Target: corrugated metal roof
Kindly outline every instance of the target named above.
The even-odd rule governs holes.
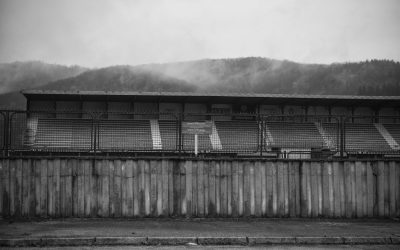
[[[72,91],[50,90],[24,90],[20,92],[25,96],[36,95],[50,95],[55,96],[59,95],[78,96],[137,96],[160,97],[218,97],[241,98],[271,98],[303,99],[313,100],[314,99],[347,100],[369,100],[400,101],[400,96],[367,96],[345,95],[309,95],[287,94],[267,94],[245,93],[218,93],[196,92],[151,92],[129,91]]]

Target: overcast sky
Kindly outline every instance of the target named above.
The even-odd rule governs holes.
[[[141,64],[193,60],[197,59],[257,56],[311,63],[325,63],[355,61],[370,59],[392,59],[400,62],[400,0],[394,0],[85,0],[0,0],[0,62],[32,60],[71,65],[75,64],[92,67],[99,67],[118,64]]]

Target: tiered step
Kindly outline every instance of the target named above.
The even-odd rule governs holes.
[[[391,148],[383,137],[372,123],[368,124],[368,123],[363,124],[345,123],[345,150],[348,152],[385,152],[392,151]]]
[[[165,150],[174,151],[178,149],[178,134],[177,136],[178,128],[178,121],[172,120],[160,120],[158,121],[159,125],[159,130],[161,138],[162,149]]]
[[[144,151],[153,149],[152,135],[151,133],[150,120],[100,120],[99,123],[99,150],[113,150],[111,151],[118,150],[124,151],[137,150],[142,150]]]
[[[267,145],[270,147],[288,148],[295,149],[302,149],[321,148],[325,147],[324,141],[317,128],[314,123],[287,122],[267,122],[266,124],[268,132],[273,139],[267,140]]]
[[[215,123],[222,146],[222,150],[227,151],[231,150],[234,151],[247,151],[252,152],[258,150],[258,144],[259,132],[258,123],[255,121],[215,121]]]

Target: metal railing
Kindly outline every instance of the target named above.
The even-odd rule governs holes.
[[[194,154],[196,144],[200,155],[214,155],[227,154],[235,156],[283,158],[320,158],[370,155],[379,156],[400,156],[400,117],[344,116],[280,115],[247,114],[183,113],[179,114],[165,113],[136,113],[118,112],[110,113],[94,112],[12,111],[0,111],[0,149],[2,155],[23,154],[77,154],[128,154],[132,153],[183,154]],[[195,135],[182,130],[182,122],[207,122],[212,125],[206,133],[199,133],[195,141]]]

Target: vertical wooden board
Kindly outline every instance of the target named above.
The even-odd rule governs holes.
[[[227,181],[227,214],[229,217],[232,216],[232,176],[232,162],[230,161],[228,162],[227,163],[226,169]]]
[[[324,162],[326,163],[320,163],[323,164],[322,171],[322,215],[325,217],[327,217],[329,213],[329,189],[329,179],[328,168],[330,163]]]
[[[53,199],[54,205],[54,216],[58,218],[58,216],[59,218],[61,213],[60,202],[60,171],[61,163],[60,159],[56,159],[54,162],[53,179],[53,183],[54,201]]]
[[[77,160],[77,174],[78,194],[78,216],[80,217],[84,217],[85,212],[84,207],[85,203],[84,201],[85,197],[84,180],[84,166],[85,164],[89,164],[88,161],[89,160]]]
[[[204,214],[205,216],[209,216],[209,206],[208,208],[209,200],[209,195],[210,191],[209,186],[210,186],[209,175],[210,169],[209,164],[210,166],[209,161],[204,161],[203,170],[203,178],[204,196]]]
[[[340,191],[340,209],[341,213],[340,215],[341,217],[345,217],[346,213],[346,208],[345,189],[345,183],[344,170],[345,166],[343,162],[339,162],[339,167],[338,176]]]
[[[238,217],[238,176],[238,160],[237,162],[236,160],[232,162],[232,196],[231,201],[232,213],[232,217]]]
[[[256,200],[255,193],[255,163],[253,160],[249,165],[249,175],[250,201],[250,215],[253,216],[255,215],[255,198]]]
[[[173,167],[172,165],[173,175],[173,215],[180,215],[181,208],[180,197],[180,167],[179,162],[175,161],[172,161]]]
[[[333,216],[336,217],[340,217],[341,215],[341,211],[340,194],[339,175],[339,162],[336,162],[336,161],[332,163],[332,167],[333,185],[333,205],[331,208],[333,211]]]
[[[306,162],[301,162],[299,167],[300,174],[299,172],[300,182],[300,216],[303,217],[307,217],[308,212],[307,205],[307,174],[305,165],[310,163]]]
[[[36,208],[36,198],[35,196],[36,192],[35,187],[36,189],[35,182],[35,165],[33,160],[29,158],[28,163],[28,171],[30,172],[29,177],[29,183],[30,181],[29,188],[29,208],[28,215],[29,217],[33,217],[37,214],[35,214]],[[0,193],[1,195],[1,191]]]
[[[43,217],[47,217],[47,211],[48,213],[47,207],[48,203],[47,202],[47,190],[48,188],[47,183],[48,185],[47,178],[47,161],[46,159],[42,159],[40,165],[41,170],[40,173],[41,174],[40,179],[40,216]]]
[[[98,197],[96,198],[97,202],[96,206],[97,208],[96,213],[98,217],[101,217],[103,213],[103,175],[102,166],[103,162],[102,160],[99,160],[95,161],[95,170],[97,177],[97,182],[96,186],[97,188],[94,195],[95,195]]]
[[[296,166],[295,167],[295,178],[296,196],[296,217],[300,217],[301,215],[301,198],[300,194],[301,184],[300,176],[301,172],[300,173],[301,166],[301,162],[297,162]]]
[[[267,212],[266,216],[268,217],[272,217],[274,215],[273,208],[273,173],[272,168],[273,170],[273,164],[271,161],[267,161],[266,164],[266,187],[267,205]]]
[[[110,209],[110,181],[112,176],[110,170],[110,164],[107,160],[103,160],[102,165],[102,213],[101,217],[109,217],[111,216]]]
[[[78,159],[73,159],[72,176],[72,182],[71,180],[72,186],[72,205],[73,203],[72,210],[72,216],[76,217],[80,215],[78,215],[78,208],[79,206],[78,202],[79,202],[78,196],[79,198],[78,183],[78,167],[79,169],[78,163]]]
[[[84,194],[84,217],[90,217],[91,211],[91,183],[91,179],[90,179],[92,174],[91,173],[91,161],[89,160],[85,160],[82,165],[83,171]]]
[[[53,217],[55,217],[54,208],[54,188],[55,184],[54,183],[54,170],[56,162],[56,159],[50,159],[52,160],[48,160],[47,169],[47,180],[48,184],[47,193],[48,200],[47,198],[48,206],[47,204],[48,210],[48,216]]]
[[[255,210],[254,215],[257,217],[261,217],[262,211],[262,186],[261,164],[259,160],[256,160],[254,166],[254,182],[253,187],[254,185],[255,201]]]
[[[352,202],[352,217],[356,217],[357,213],[357,183],[356,181],[357,175],[355,163],[353,162],[351,165],[351,182],[352,192],[351,190],[352,198],[351,196]]]
[[[273,211],[272,216],[279,216],[278,208],[279,196],[279,192],[278,188],[279,182],[278,171],[279,165],[278,167],[278,162],[273,162],[272,167],[272,190],[273,194],[272,205],[272,209]]]
[[[173,170],[174,164],[172,160],[169,160],[168,163],[168,212],[171,217],[174,213],[174,184],[174,179]]]
[[[220,161],[216,161],[215,164],[215,211],[216,215],[220,216],[221,212],[221,165]]]
[[[65,213],[66,199],[65,201],[66,195],[65,185],[66,167],[66,162],[67,162],[64,158],[60,163],[60,217],[65,217]]]
[[[244,167],[247,166],[243,163],[245,162],[240,162],[240,164],[238,164],[238,204],[238,214],[239,216],[243,216],[244,214]]]
[[[186,211],[182,213],[188,217],[191,217],[192,209],[192,173],[193,162],[190,160],[189,160],[184,163],[184,168],[186,172],[185,185],[184,203],[181,205],[184,207],[186,207]]]
[[[267,215],[267,202],[266,177],[266,163],[265,161],[261,161],[260,164],[260,169],[261,187],[261,216],[264,217]]]
[[[126,160],[126,161],[122,163],[122,195],[123,206],[122,207],[122,216],[125,217],[133,217],[134,213],[133,188],[134,183],[133,182],[133,161],[131,160]]]
[[[16,174],[16,162],[13,158],[13,160],[9,160],[9,212],[10,216],[15,216],[15,192]]]
[[[168,179],[169,175],[169,169],[168,171],[169,165],[169,164],[168,160],[162,160],[161,166],[162,182],[162,216],[167,217],[169,214],[169,183]]]
[[[378,211],[378,216],[382,217],[385,215],[384,206],[385,208],[384,200],[385,194],[384,196],[385,188],[384,190],[385,182],[384,170],[385,168],[383,160],[378,162],[377,171],[377,202],[378,206],[377,213]]]
[[[220,192],[219,201],[220,199],[219,205],[220,203],[220,212],[219,214],[224,217],[227,216],[227,187],[226,168],[226,161],[222,161],[220,164],[220,174],[219,178],[220,182],[219,188]]]
[[[132,177],[133,193],[133,216],[135,216],[135,217],[140,215],[140,207],[139,200],[140,202],[139,185],[139,181],[140,177],[139,175],[140,169],[139,171],[140,166],[138,164],[138,160],[137,162],[136,160],[132,162],[133,166],[132,165],[133,171]]]
[[[108,186],[109,194],[109,216],[111,217],[115,217],[116,215],[117,191],[117,190],[114,189],[118,189],[116,185],[116,179],[117,181],[116,173],[117,171],[116,170],[117,166],[115,161],[113,160],[107,160],[107,165],[109,172],[109,183],[108,181],[109,187]]]
[[[180,180],[180,201],[181,205],[180,215],[186,215],[187,211],[186,194],[186,175],[185,160],[184,162],[183,160],[179,162]]]
[[[93,217],[97,216],[98,204],[97,197],[98,199],[97,191],[98,193],[98,182],[99,174],[97,171],[97,161],[94,159],[91,160],[90,169],[90,190],[91,196],[90,198],[91,202],[90,216]]]
[[[198,162],[200,161],[192,161],[192,175],[191,173],[192,179],[192,183],[191,207],[191,216],[193,217],[197,217],[198,215],[198,187],[199,189],[198,182]]]
[[[208,208],[208,212],[210,216],[214,216],[216,213],[216,188],[215,184],[216,166],[215,161],[210,161],[209,164],[208,168],[209,170],[209,197]]]
[[[15,179],[14,186],[15,184],[14,192],[15,190],[14,199],[15,200],[14,203],[15,206],[14,211],[14,215],[19,217],[22,213],[21,214],[22,202],[22,195],[23,191],[22,189],[23,185],[22,180],[22,166],[23,162],[22,159],[18,159],[13,161],[17,162],[16,163],[15,170]]]
[[[288,162],[284,162],[282,170],[283,170],[283,182],[284,200],[284,216],[288,216],[289,214],[289,167]]]
[[[122,164],[121,160],[115,160],[115,165],[114,172],[115,170],[114,177],[114,193],[115,201],[114,199],[115,205],[115,217],[121,217],[122,213],[122,188],[121,184],[122,170]]]
[[[384,186],[384,216],[387,217],[390,215],[390,176],[390,170],[389,163],[387,162],[385,162],[384,167],[384,181],[385,179]]]
[[[367,216],[369,217],[373,217],[374,211],[374,197],[375,193],[374,186],[374,178],[372,166],[372,163],[369,161],[366,166],[366,170],[367,180],[366,184],[367,186]]]
[[[203,217],[205,214],[205,187],[204,189],[205,183],[204,179],[205,181],[204,161],[198,161],[197,166],[197,214],[199,217]]]
[[[355,184],[356,188],[355,192],[356,192],[355,198],[356,204],[356,217],[360,218],[363,216],[362,211],[363,208],[362,203],[362,162],[357,161],[355,164],[355,169],[356,175]]]
[[[243,200],[244,212],[244,216],[249,217],[251,214],[251,195],[250,184],[251,186],[250,179],[250,162],[246,161],[244,166],[243,167],[243,178],[244,182],[243,187]]]
[[[151,216],[156,216],[157,214],[157,167],[158,161],[152,160],[150,162],[150,212]]]
[[[5,216],[3,208],[3,202],[4,196],[3,192],[4,180],[3,174],[4,164],[4,159],[0,159],[0,217],[1,217]]]
[[[307,217],[311,217],[313,213],[313,208],[312,185],[313,178],[312,180],[313,171],[312,173],[311,163],[307,163],[306,165],[305,163],[306,182],[306,193],[307,213]]]
[[[72,194],[72,171],[74,163],[75,160],[72,159],[67,161],[65,171],[65,196],[64,201],[65,199],[64,211],[64,215],[65,217],[69,217],[72,216],[73,205]]]
[[[28,163],[29,160],[25,159],[24,159],[22,163],[22,193],[21,216],[25,217],[30,215],[29,214],[30,196],[29,190],[31,189],[30,184],[30,169]],[[0,164],[0,173],[1,171],[1,162]],[[0,209],[0,215],[1,213],[1,207]],[[0,199],[1,201],[1,196]]]
[[[278,214],[276,214],[280,217],[283,217],[285,212],[285,196],[284,191],[285,193],[284,186],[284,167],[283,162],[277,162],[276,166],[277,168],[277,184],[278,204]]]
[[[1,167],[1,174],[2,172],[1,178],[2,182],[0,184],[2,187],[2,192],[0,193],[2,202],[2,215],[5,216],[10,216],[10,210],[9,205],[10,199],[9,201],[10,195],[10,181],[9,176],[10,178],[9,165],[9,159],[2,159],[1,161],[0,159]]]
[[[394,217],[397,215],[396,202],[397,192],[399,192],[397,184],[398,180],[396,172],[396,165],[395,161],[391,161],[388,163],[389,171],[389,184],[388,182],[389,190],[389,195],[390,193],[389,202],[389,215],[390,217]]]
[[[367,182],[367,162],[362,162],[361,182],[362,184],[362,216],[365,217],[366,217],[368,213],[367,208],[368,197]]]
[[[322,162],[318,163],[316,163],[316,170],[317,168],[316,177],[318,193],[318,216],[321,216],[322,214],[322,179],[321,181],[322,173]]]
[[[163,164],[161,160],[160,160],[158,161],[157,162],[157,173],[156,171],[157,177],[157,216],[162,216],[163,212],[163,199],[165,199],[165,197],[163,197],[163,189],[162,191],[163,185],[163,171],[162,173]]]
[[[351,211],[352,207],[351,202],[351,195],[352,197],[351,190],[351,166],[350,162],[346,161],[345,163],[344,161],[344,169],[343,167],[344,173],[344,184],[345,202],[345,211],[344,215],[348,218],[352,217],[351,216]]]
[[[150,198],[151,192],[151,176],[150,163],[147,159],[145,162],[144,160],[145,166],[144,165],[145,186],[144,190],[145,192],[144,194],[145,198],[145,216],[150,216],[151,212],[151,202]]]
[[[298,162],[296,161],[291,161],[293,162],[289,162],[288,171],[288,199],[289,203],[288,205],[289,211],[288,215],[291,217],[295,217],[296,215],[296,199],[297,201],[296,192],[296,187],[295,174],[297,169],[296,169]]]
[[[329,164],[328,165],[328,174],[329,186],[328,184],[329,190],[329,215],[330,217],[334,217],[335,213],[334,193],[335,186],[334,185],[334,167],[332,163],[331,163]]]
[[[396,161],[395,163],[396,167],[396,180],[397,185],[396,190],[397,190],[396,203],[397,217],[400,217],[400,161]]]
[[[143,160],[139,160],[138,165],[138,183],[139,187],[138,191],[139,197],[138,195],[139,212],[139,216],[143,217],[145,214],[145,171],[145,161]]]

